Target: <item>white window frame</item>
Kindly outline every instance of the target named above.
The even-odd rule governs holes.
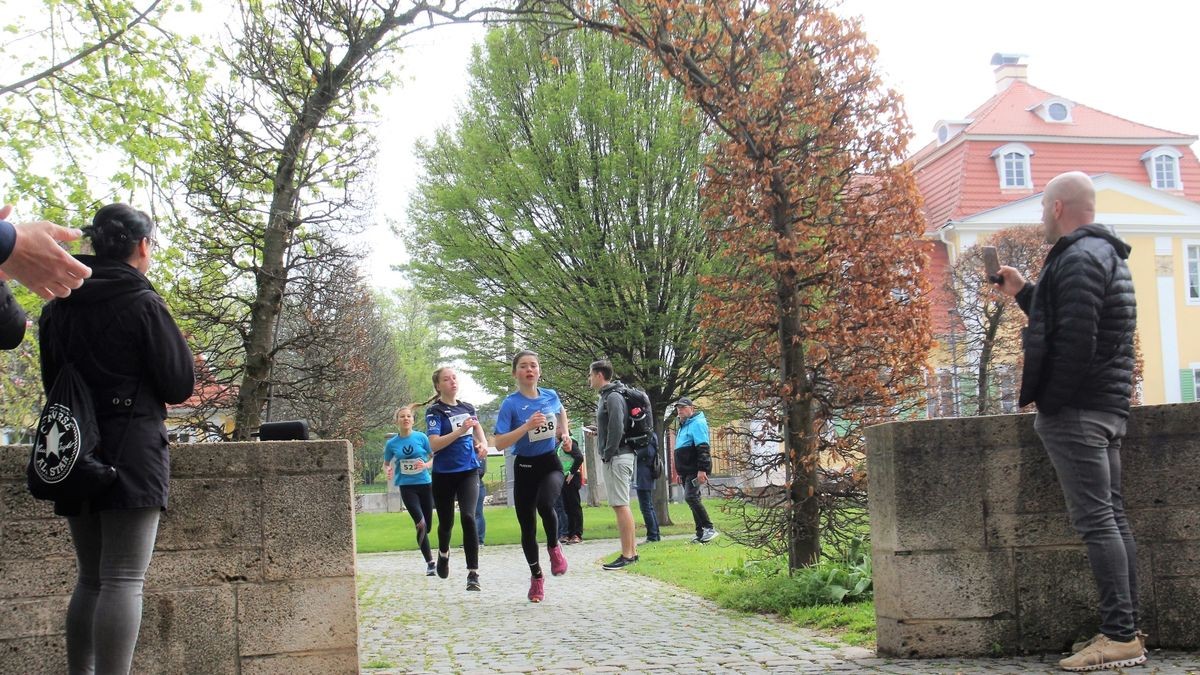
[[[1200,306],[1200,294],[1194,298],[1191,293],[1192,287],[1192,269],[1191,264],[1194,255],[1196,262],[1196,285],[1199,294],[1200,292],[1200,240],[1184,240],[1182,244],[1183,254],[1183,279],[1184,287],[1183,291],[1186,304],[1192,306]]]
[[[1183,186],[1180,169],[1180,160],[1183,155],[1181,151],[1171,146],[1160,146],[1143,153],[1141,158],[1147,171],[1150,185],[1155,189],[1176,192],[1183,191]],[[1159,161],[1170,157],[1173,175],[1168,179],[1174,184],[1168,185],[1160,183],[1157,168]]]
[[[1072,111],[1075,104],[1070,100],[1059,98],[1050,98],[1032,106],[1026,109],[1032,111],[1044,121],[1053,124],[1069,124],[1073,123],[1073,116]],[[1050,107],[1055,104],[1061,104],[1066,110],[1066,117],[1061,120],[1057,120],[1052,117],[1050,113]]]
[[[1032,190],[1033,186],[1031,171],[1031,158],[1034,153],[1028,146],[1020,143],[1010,143],[995,149],[990,155],[995,161],[1001,190]],[[1012,160],[1019,162],[1024,183],[1012,185],[1007,184],[1007,163],[1012,155],[1019,156],[1019,160]]]

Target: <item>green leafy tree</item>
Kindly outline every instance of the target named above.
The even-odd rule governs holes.
[[[357,255],[340,244],[358,229],[358,212],[367,200],[356,188],[371,165],[373,142],[367,127],[374,117],[371,97],[393,82],[389,66],[407,31],[485,16],[495,8],[421,2],[336,0],[243,0],[229,43],[216,49],[219,66],[229,71],[228,82],[210,89],[205,101],[210,123],[193,148],[188,177],[188,203],[199,215],[187,229],[189,269],[196,271],[187,290],[189,304],[197,309],[192,321],[224,377],[234,380],[234,439],[246,439],[260,424],[279,345],[274,336],[289,284],[335,256],[349,261]],[[521,4],[505,12],[521,13]]]
[[[593,359],[610,358],[621,378],[648,391],[661,430],[665,405],[680,395],[700,396],[707,388],[705,361],[696,344],[698,276],[709,267],[714,252],[701,223],[697,174],[702,169],[704,128],[678,86],[663,81],[637,50],[599,34],[579,32],[551,35],[527,25],[493,30],[471,64],[471,93],[456,130],[443,132],[419,153],[426,173],[410,214],[417,243],[410,271],[446,319],[454,342],[485,388],[496,392],[512,389],[510,357],[515,348],[530,347],[539,353],[546,384],[560,391],[569,408],[591,410],[596,399],[585,382],[586,368]],[[665,481],[659,496],[665,507]]]
[[[188,145],[186,130],[202,129],[199,96],[205,85],[206,62],[196,57],[195,41],[162,28],[168,14],[186,11],[182,5],[151,0],[50,0],[5,7],[6,30],[18,36],[0,47],[0,127],[0,186],[23,213],[77,226],[85,222],[99,205],[116,200],[133,202],[160,220],[170,220],[170,193],[178,186]]]

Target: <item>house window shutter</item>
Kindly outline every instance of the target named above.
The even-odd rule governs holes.
[[[1182,402],[1196,402],[1195,370],[1189,369],[1184,369],[1180,371],[1181,382],[1182,398]]]

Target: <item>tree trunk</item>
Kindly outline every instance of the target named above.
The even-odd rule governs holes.
[[[980,352],[977,375],[978,407],[977,414],[982,415],[991,414],[992,403],[990,395],[990,370],[995,341],[1003,316],[1003,308],[999,306],[994,314],[986,313],[987,327]]]
[[[658,451],[662,454],[662,460],[663,472],[655,481],[652,496],[655,510],[660,527],[663,527],[674,524],[669,512],[670,492],[670,476],[672,444],[664,422],[658,435],[659,441]]]
[[[773,228],[780,239],[774,252],[780,271],[775,285],[779,310],[780,367],[782,376],[785,426],[784,435],[790,475],[788,563],[789,571],[818,562],[820,552],[819,511],[817,498],[818,438],[814,432],[811,385],[806,371],[802,328],[799,313],[794,254],[795,233],[792,224],[792,207],[786,185],[778,172],[771,182],[776,204],[772,208]]]
[[[322,83],[310,93],[296,117],[280,150],[273,182],[272,202],[264,235],[262,264],[256,274],[256,292],[248,328],[244,374],[236,401],[234,440],[247,440],[260,424],[263,407],[269,390],[269,380],[274,359],[274,328],[280,314],[287,278],[284,261],[299,214],[297,172],[313,134],[325,119],[333,103],[341,93],[351,73],[397,22],[393,19],[367,32],[361,40],[353,43],[337,66],[326,73]]]
[[[596,507],[600,505],[599,490],[599,475],[602,470],[596,446],[596,436],[584,434],[584,442],[585,466],[587,467],[588,479],[588,495],[587,502],[589,506]]]

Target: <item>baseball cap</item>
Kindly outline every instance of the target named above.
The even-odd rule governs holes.
[[[682,406],[694,406],[694,404],[690,398],[686,397],[682,397],[676,401],[673,405],[677,407]]]

